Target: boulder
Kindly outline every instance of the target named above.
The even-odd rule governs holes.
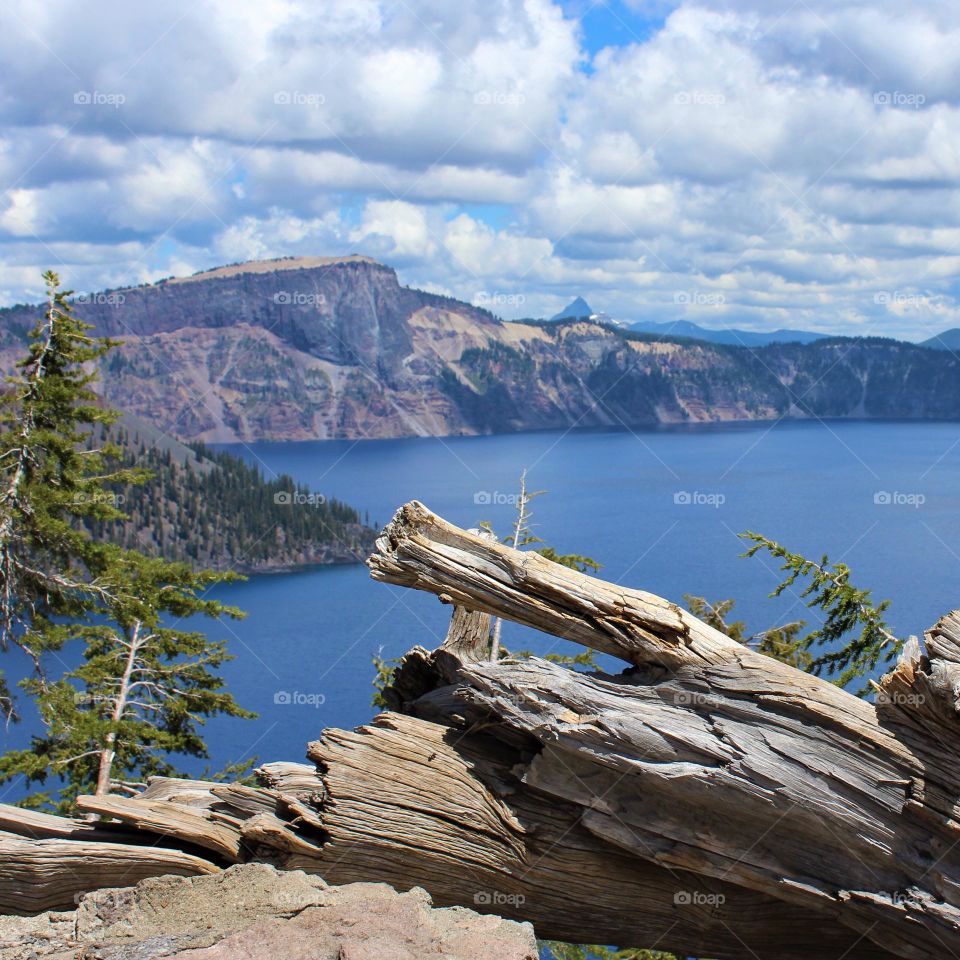
[[[267,864],[245,864],[208,876],[152,878],[128,888],[103,890],[83,896],[75,912],[48,912],[34,917],[0,917],[0,960],[139,960],[281,960],[420,960],[431,955],[446,960],[537,960],[536,943],[531,926],[461,908],[433,908],[429,895],[419,887],[402,894],[382,883],[356,883],[335,887],[301,871],[279,872]]]

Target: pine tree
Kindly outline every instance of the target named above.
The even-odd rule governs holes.
[[[0,758],[0,783],[22,775],[28,782],[61,786],[61,809],[82,791],[106,792],[112,787],[156,773],[176,773],[171,756],[207,756],[200,729],[206,718],[219,714],[249,717],[224,690],[218,669],[229,657],[222,643],[209,642],[203,634],[177,628],[180,621],[193,615],[241,617],[241,612],[202,596],[210,586],[235,576],[193,571],[187,565],[150,557],[92,537],[87,525],[119,523],[127,519],[115,502],[116,486],[142,483],[147,475],[137,467],[114,468],[121,451],[98,440],[119,415],[100,406],[92,389],[94,365],[116,342],[89,336],[90,327],[76,319],[54,273],[47,273],[48,303],[45,316],[32,333],[29,353],[3,402],[0,426],[0,629],[4,648],[19,647],[31,658],[33,673],[20,685],[36,702],[44,727],[27,750],[13,751]],[[50,655],[72,642],[83,644],[83,664],[53,680],[48,674]],[[157,540],[162,543],[162,511],[154,509]],[[50,801],[46,793],[31,798],[34,804]]]
[[[91,385],[97,376],[87,369],[113,346],[116,341],[89,336],[90,326],[75,318],[56,274],[44,273],[48,297],[45,315],[32,332],[28,357],[18,364],[19,375],[8,379],[9,388],[0,399],[0,650],[16,645],[30,657],[35,674],[42,675],[44,655],[62,642],[62,634],[52,627],[59,618],[79,619],[107,597],[104,575],[114,561],[116,551],[107,545],[93,543],[81,528],[81,520],[113,520],[121,515],[106,484],[142,482],[143,473],[135,469],[112,470],[109,464],[116,451],[110,444],[92,445],[94,428],[111,424],[118,415],[99,406]],[[12,699],[6,693],[7,713],[13,711]]]
[[[213,618],[243,616],[239,610],[199,596],[213,584],[235,576],[194,572],[186,565],[127,553],[113,573],[111,602],[103,608],[107,621],[64,628],[67,634],[84,642],[84,662],[53,683],[30,679],[25,686],[35,698],[45,730],[32,738],[30,749],[7,753],[0,761],[0,782],[21,774],[32,784],[59,778],[67,784],[59,799],[62,810],[80,793],[106,794],[113,789],[132,788],[149,775],[177,775],[172,756],[207,757],[207,750],[199,728],[210,715],[252,718],[225,690],[217,669],[230,658],[223,642],[211,642],[203,633],[166,626],[197,614]],[[42,793],[33,802],[50,799]]]
[[[814,657],[802,646],[800,634],[805,625],[805,621],[795,621],[748,636],[745,622],[740,620],[732,621],[728,618],[736,603],[733,599],[711,602],[702,597],[685,594],[684,601],[688,610],[701,620],[738,642],[753,646],[761,653],[809,673]]]
[[[543,960],[679,960],[674,954],[653,950],[628,948],[620,950],[599,945],[576,945],[552,941],[538,941]]]
[[[526,469],[520,476],[520,491],[516,502],[517,513],[511,532],[505,542],[515,549],[543,543],[543,539],[533,534],[530,504],[536,497],[543,495],[546,491],[528,491],[526,483]],[[372,683],[375,691],[371,699],[371,705],[384,710],[389,706],[383,692],[392,684],[395,672],[400,663],[399,658],[388,659],[383,657],[381,648],[372,657],[374,672]],[[553,547],[543,546],[534,551],[547,559],[580,572],[597,572],[602,565],[590,557],[575,554],[559,554]],[[584,650],[575,654],[546,654],[546,660],[571,667],[580,666],[591,669],[597,668],[594,651]],[[497,616],[493,621],[490,639],[490,659],[498,659],[506,655],[500,644],[502,620]],[[489,521],[481,521],[478,528],[494,539],[498,539]],[[512,655],[519,657],[532,656],[531,651],[523,650]]]

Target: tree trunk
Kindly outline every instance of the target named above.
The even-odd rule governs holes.
[[[415,502],[404,507],[385,531],[370,562],[374,578],[432,592],[456,608],[444,646],[431,654],[418,647],[406,656],[387,695],[393,711],[355,732],[329,730],[307,750],[317,772],[298,764],[270,764],[260,772],[267,789],[155,780],[138,798],[82,799],[80,806],[164,837],[164,845],[203,850],[217,863],[253,858],[321,873],[331,883],[370,879],[425,887],[439,904],[462,904],[532,922],[542,938],[648,947],[721,959],[800,960],[948,956],[960,952],[960,825],[957,818],[960,675],[960,616],[950,615],[927,633],[925,646],[911,642],[895,671],[882,680],[876,706],[746,648],[664,599],[601,581],[455,528]],[[492,615],[509,618],[621,658],[628,666],[620,675],[582,674],[536,658],[488,661],[478,649]]]
[[[369,564],[376,579],[426,590],[464,607],[508,618],[619,657],[632,666],[621,675],[589,677],[537,660],[463,664],[447,686],[409,704],[411,713],[469,729],[482,721],[496,740],[524,745],[531,755],[511,773],[546,802],[574,804],[588,833],[642,861],[724,882],[821,915],[823,927],[839,924],[895,955],[920,958],[960,948],[960,823],[957,819],[960,664],[960,618],[949,616],[927,635],[926,653],[911,643],[896,670],[883,680],[879,705],[866,703],[833,686],[743,647],[662,598],[604,582],[458,530],[415,502],[404,507],[385,531]],[[743,921],[730,917],[730,928],[740,933]]]
[[[127,641],[127,651],[123,670],[111,713],[111,721],[116,728],[124,717],[127,705],[134,666],[140,649],[140,635],[141,625],[139,621],[135,621]],[[103,796],[109,793],[111,782],[112,768],[116,753],[116,744],[117,734],[115,729],[107,734],[106,743],[99,756],[98,775],[95,790],[96,796]]]

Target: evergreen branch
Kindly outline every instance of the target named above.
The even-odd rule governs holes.
[[[797,624],[767,632],[760,645],[770,647],[785,643],[797,658],[805,652],[809,657],[807,668],[816,675],[835,677],[834,682],[841,686],[864,677],[881,663],[889,663],[898,655],[903,643],[889,629],[884,615],[890,604],[887,599],[875,605],[869,591],[858,589],[849,583],[850,569],[843,563],[831,564],[827,555],[815,561],[789,551],[778,543],[750,530],[740,536],[752,543],[743,555],[750,558],[763,550],[781,562],[780,569],[786,575],[769,596],[778,597],[799,582],[804,584],[799,595],[808,607],[822,610],[824,617],[822,624],[802,638],[797,636],[802,625]],[[814,657],[808,652],[816,649],[824,651]],[[861,696],[868,692],[868,686],[857,692]]]

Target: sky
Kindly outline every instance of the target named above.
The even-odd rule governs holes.
[[[39,300],[42,270],[53,268],[80,293],[152,281],[242,260],[292,255],[367,254],[396,268],[402,282],[482,305],[507,318],[551,315],[577,294],[618,320],[689,320],[711,327],[779,328],[921,339],[960,324],[960,4],[954,2],[885,0],[699,0],[679,3],[636,0],[167,0],[149,5],[108,0],[3,0],[0,23],[0,304]]]

